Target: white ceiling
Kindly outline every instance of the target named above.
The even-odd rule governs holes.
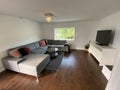
[[[116,12],[120,10],[120,0],[0,0],[0,12],[1,14],[5,14],[15,16],[26,18],[37,21],[41,22],[45,22],[44,15],[44,13],[49,12],[53,13],[55,16],[53,18],[53,22],[66,22],[71,21],[88,20],[97,20],[102,18],[106,16]]]

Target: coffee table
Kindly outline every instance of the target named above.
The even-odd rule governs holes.
[[[58,53],[59,49],[56,47],[48,47],[47,53],[49,54],[51,58],[54,58],[59,55],[59,51]]]
[[[64,54],[64,52],[59,50],[59,48],[55,47],[48,47],[47,54],[51,55],[50,56],[50,61],[46,67],[47,70],[59,71],[58,70],[61,64]]]

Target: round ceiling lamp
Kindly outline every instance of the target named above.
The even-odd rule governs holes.
[[[47,22],[51,22],[52,20],[52,18],[53,14],[51,13],[45,13],[44,16],[45,14],[45,18]]]

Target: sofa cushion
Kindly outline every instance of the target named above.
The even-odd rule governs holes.
[[[46,53],[48,46],[42,46],[44,47],[40,47],[33,50],[32,53],[42,54]]]
[[[25,48],[19,48],[18,50],[22,56],[28,55],[28,53],[23,49]]]
[[[44,53],[43,49],[37,48],[33,50],[32,53],[43,54],[44,54]]]
[[[66,40],[48,40],[48,45],[64,45],[66,42]]]
[[[16,58],[20,58],[22,56],[18,50],[19,49],[12,49],[14,50],[10,50],[8,53],[9,55]]]
[[[64,45],[66,42],[66,40],[56,40],[57,43],[55,44],[60,45]]]
[[[35,42],[34,44],[35,48],[36,48],[40,47],[39,42]]]
[[[27,47],[23,47],[24,51],[28,54],[30,54],[32,51]]]
[[[35,47],[34,43],[32,43],[25,46],[31,50],[31,51],[35,49]]]
[[[44,40],[43,40],[39,42],[40,46],[46,46],[46,44]]]

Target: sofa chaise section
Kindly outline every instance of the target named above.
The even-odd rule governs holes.
[[[28,56],[27,57],[25,60],[18,64],[18,65],[20,72],[26,74],[38,77],[42,70],[43,70],[50,60],[50,59],[49,55],[45,54],[32,54]]]
[[[46,66],[49,62],[50,60],[50,56],[46,54],[30,54],[22,58],[18,58],[8,57],[3,58],[2,61],[5,68],[10,70],[26,74],[31,75],[37,77],[37,81],[39,76],[39,75],[41,72]]]

